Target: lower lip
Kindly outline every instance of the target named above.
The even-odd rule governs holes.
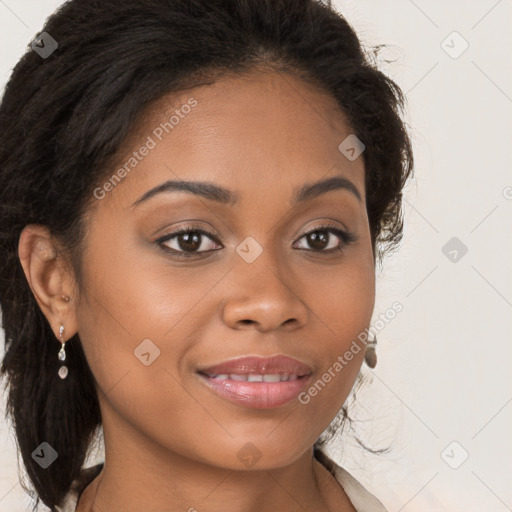
[[[205,375],[199,374],[201,378],[208,386],[212,390],[222,397],[243,406],[258,409],[269,409],[276,408],[285,404],[297,397],[306,386],[310,376],[303,376],[293,381],[271,382],[259,382],[237,381],[229,379],[223,380],[219,380]]]

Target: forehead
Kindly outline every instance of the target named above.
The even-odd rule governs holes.
[[[333,176],[343,176],[350,179],[364,196],[364,161],[362,156],[353,161],[348,160],[339,150],[339,145],[353,132],[334,98],[322,90],[294,75],[285,72],[267,71],[220,78],[213,82],[166,95],[151,105],[141,117],[132,135],[126,141],[117,166],[125,164],[133,153],[151,139],[153,146],[113,193],[135,200],[147,189],[169,179],[185,179],[215,182],[234,191],[250,190],[253,199],[267,197],[272,193],[291,195],[292,189],[305,183]]]

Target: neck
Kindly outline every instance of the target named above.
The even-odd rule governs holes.
[[[139,512],[143,510],[160,510],[168,512],[225,512],[227,503],[231,510],[268,512],[277,510],[323,512],[332,510],[351,512],[355,510],[341,487],[327,469],[313,457],[313,449],[308,450],[291,463],[279,468],[236,470],[219,467],[172,452],[144,436],[140,431],[130,426],[120,432],[119,425],[112,429],[104,423],[103,428],[105,444],[105,462],[102,472],[84,489],[75,512],[91,512],[117,510],[128,512]]]

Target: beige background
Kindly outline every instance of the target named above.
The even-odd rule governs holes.
[[[354,26],[365,44],[388,44],[381,57],[396,61],[381,68],[396,80],[407,95],[416,162],[416,176],[405,192],[405,237],[400,251],[386,260],[384,270],[378,277],[375,320],[397,300],[404,308],[379,334],[378,363],[376,370],[365,370],[369,380],[353,412],[363,438],[376,448],[391,444],[390,454],[374,456],[358,448],[353,437],[346,436],[333,451],[334,456],[381,499],[391,512],[430,511],[499,512],[512,510],[512,429],[512,264],[512,151],[512,76],[510,62],[512,5],[511,0],[440,0],[336,1],[336,6]],[[11,69],[50,13],[62,2],[55,0],[0,0],[0,87],[4,86]],[[0,512],[28,511],[29,502],[18,482],[14,440],[4,421],[0,419]],[[469,249],[464,256],[457,247],[442,248],[454,236]],[[456,469],[465,454],[469,457]]]

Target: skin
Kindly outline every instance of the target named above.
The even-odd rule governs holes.
[[[363,362],[363,349],[306,405],[295,400],[272,410],[251,409],[226,400],[209,390],[198,378],[196,369],[239,356],[287,354],[312,366],[314,383],[370,324],[375,295],[375,267],[365,201],[363,157],[350,162],[337,147],[352,131],[332,98],[311,84],[287,73],[254,71],[245,76],[229,77],[164,98],[153,104],[127,142],[118,162],[123,163],[170,113],[193,97],[199,103],[115,188],[91,207],[82,261],[83,279],[78,283],[55,239],[43,226],[27,225],[20,238],[19,254],[27,279],[58,340],[59,324],[65,324],[64,341],[78,332],[97,385],[105,440],[105,468],[81,495],[77,511],[224,511],[227,502],[234,511],[355,510],[338,483],[313,456],[312,446],[344,404]],[[236,204],[223,204],[184,192],[163,192],[132,208],[145,192],[170,179],[208,181],[229,189],[239,196]],[[163,248],[185,251],[189,246],[179,236],[158,247],[154,240],[188,223],[207,230],[221,242],[202,236],[197,251],[208,251],[187,259],[172,255]],[[333,176],[342,176],[354,183],[362,200],[346,189],[336,189],[292,207],[294,189]],[[327,222],[356,234],[358,240],[331,254],[320,253],[344,242],[338,235],[319,229],[327,239],[323,247],[310,243],[305,235]],[[147,367],[134,356],[134,350],[147,337],[160,349],[160,355]],[[259,257],[249,264],[235,250],[250,235],[264,248]],[[262,457],[248,468],[236,454],[250,441]]]

